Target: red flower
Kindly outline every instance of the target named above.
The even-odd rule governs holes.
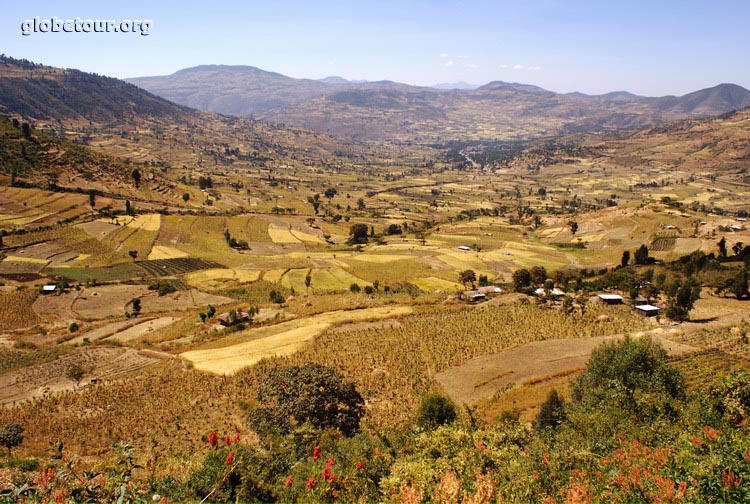
[[[315,476],[311,476],[307,481],[306,483],[306,487],[309,489],[314,489],[317,483]]]
[[[232,440],[230,436],[225,434],[224,441],[227,446],[229,446],[232,444]]]
[[[321,447],[319,446],[315,446],[313,451],[313,455],[312,460],[314,462],[318,461],[322,456]]]
[[[215,448],[217,444],[218,440],[218,436],[215,431],[212,430],[208,435],[208,441],[211,447]]]
[[[237,432],[234,437],[233,442],[235,443],[239,443],[240,441],[240,434],[241,433]]]
[[[710,441],[715,441],[720,433],[721,432],[709,426],[705,426],[701,429],[705,437]]]
[[[742,478],[737,476],[731,469],[725,469],[721,471],[722,479],[722,484],[727,488],[733,490],[738,488],[742,483]]]
[[[234,451],[230,451],[225,460],[226,465],[232,465],[234,461],[235,452]]]
[[[284,483],[287,488],[291,487],[293,483],[293,478],[290,474],[289,476],[287,476]]]
[[[332,457],[328,459],[324,469],[322,473],[322,478],[331,482],[335,479],[335,474],[334,476],[331,470],[335,462],[333,457]]]
[[[361,470],[364,466],[365,465],[364,461],[359,461],[355,466],[357,470]]]

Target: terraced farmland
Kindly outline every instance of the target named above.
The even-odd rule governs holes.
[[[179,275],[195,271],[219,268],[224,266],[212,261],[203,259],[186,257],[181,258],[165,259],[159,259],[135,262],[135,264],[142,269],[149,275],[157,277]]]

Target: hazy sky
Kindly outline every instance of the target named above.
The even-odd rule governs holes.
[[[295,77],[320,78],[334,74],[350,79],[389,80],[422,85],[461,81],[481,84],[494,80],[535,84],[554,91],[600,93],[622,89],[645,95],[682,94],[728,81],[750,88],[750,0],[617,1],[613,0],[443,1],[324,1],[160,1],[47,1],[3,2],[0,13],[0,52],[19,58],[118,77],[161,75],[201,64],[234,64],[249,65]],[[42,19],[146,19],[153,20],[150,36],[133,33],[21,33],[21,22],[38,16]]]

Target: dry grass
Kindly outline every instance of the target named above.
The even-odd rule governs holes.
[[[7,331],[31,326],[38,323],[39,319],[33,308],[34,301],[38,295],[37,289],[23,289],[12,291],[0,291],[0,331]]]

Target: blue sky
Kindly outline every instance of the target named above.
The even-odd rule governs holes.
[[[246,64],[296,77],[320,78],[336,74],[350,79],[389,80],[421,85],[461,81],[481,84],[494,80],[529,83],[560,92],[579,91],[596,94],[623,89],[643,95],[682,94],[728,81],[750,88],[750,0],[679,1],[569,0],[487,1],[324,1],[161,1],[98,2],[49,0],[3,3],[0,19],[0,52],[46,64],[84,70],[117,77],[161,75],[199,64]],[[136,33],[38,33],[22,36],[21,22],[38,16],[42,19],[152,19],[152,33],[146,37]]]

